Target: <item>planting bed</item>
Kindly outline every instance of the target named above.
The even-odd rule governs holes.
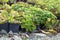
[[[0,0],[0,40],[60,40],[60,0],[55,1],[57,0],[9,0],[3,1],[5,0]]]

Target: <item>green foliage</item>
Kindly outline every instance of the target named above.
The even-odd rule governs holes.
[[[11,6],[7,4],[3,5],[5,6],[2,6],[3,9],[9,12],[11,11]]]
[[[9,19],[8,17],[9,21],[8,19],[9,23],[19,23],[19,20],[16,20],[16,19],[19,15],[17,11],[11,10],[9,14]]]
[[[4,2],[2,3],[7,2],[10,0],[0,0],[0,2]]]
[[[2,9],[2,5],[0,5],[0,9]]]
[[[4,13],[3,11],[1,15],[5,16],[3,17],[5,18],[9,21],[7,22],[14,23],[20,23],[22,28],[26,28],[26,31],[34,31],[36,29],[36,25],[45,24],[43,25],[47,27],[45,28],[52,28],[52,25],[56,23],[56,19],[57,19],[55,15],[53,14],[51,14],[53,13],[44,9],[43,11],[41,8],[25,3],[23,2],[19,2],[15,4],[12,4],[12,6],[10,6],[6,4],[3,6],[3,10],[5,10]],[[4,18],[4,20],[5,20],[5,19]]]
[[[19,19],[21,23],[21,27],[24,28],[26,28],[27,31],[34,31],[32,30],[36,29],[36,25],[40,25],[40,23],[43,24],[48,28],[52,28],[52,26],[55,22],[56,20],[56,16],[50,12],[48,11],[46,11],[36,7],[37,6],[29,6],[25,7],[24,5],[27,5],[23,3],[20,5],[19,4],[21,3],[17,3],[17,4],[12,5],[12,9],[15,9],[13,10],[18,11],[20,16],[17,18]]]
[[[0,22],[1,20],[0,24],[7,22],[8,18],[8,12],[4,10],[2,10],[2,12],[0,14]]]
[[[50,11],[57,16],[60,16],[60,0],[27,0],[27,2],[28,2],[32,3],[30,2],[35,3],[35,6],[41,8],[41,9]]]

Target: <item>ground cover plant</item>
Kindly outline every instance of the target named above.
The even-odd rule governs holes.
[[[1,18],[0,19],[2,24],[4,18],[5,22],[7,21],[7,22],[11,23],[15,23],[15,24],[19,23],[21,26],[21,28],[25,28],[27,32],[30,31],[32,32],[37,29],[36,28],[39,24],[39,27],[43,27],[44,25],[45,28],[49,30],[50,29],[55,29],[53,28],[54,26],[52,25],[55,25],[57,21],[57,18],[60,17],[60,4],[59,0],[58,1],[52,0],[48,1],[50,0],[43,1],[45,0],[40,1],[42,0],[27,0],[26,4],[25,2],[16,2],[18,3],[14,2],[16,3],[10,5],[6,3],[9,1],[10,0],[6,0],[6,2],[4,0],[4,2],[0,1],[1,2],[3,3],[3,5],[1,4],[0,6],[0,10],[2,10],[2,13],[0,15]],[[60,20],[58,23],[59,25]],[[28,4],[31,3],[33,4]],[[43,26],[41,26],[42,25],[43,23]]]

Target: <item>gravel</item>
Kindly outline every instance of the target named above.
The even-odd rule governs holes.
[[[47,35],[40,33],[32,33],[29,37],[28,35],[24,33],[24,34],[21,35],[23,36],[17,35],[13,35],[12,37],[8,37],[8,35],[0,35],[0,40],[60,40],[60,33],[56,34],[58,35],[52,36],[54,35],[48,36]]]

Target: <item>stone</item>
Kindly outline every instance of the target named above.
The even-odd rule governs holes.
[[[12,30],[11,32],[10,30],[9,34],[13,34]]]
[[[8,37],[13,37],[14,36],[12,31],[10,31],[8,35]]]
[[[4,30],[0,30],[2,31],[0,33],[2,34],[6,34],[8,33]]]
[[[40,37],[44,36],[46,36],[44,37],[48,36],[42,33],[33,33],[33,35],[38,36],[42,36]]]
[[[13,36],[14,40],[22,40],[22,38],[15,35],[14,34],[14,38]]]

